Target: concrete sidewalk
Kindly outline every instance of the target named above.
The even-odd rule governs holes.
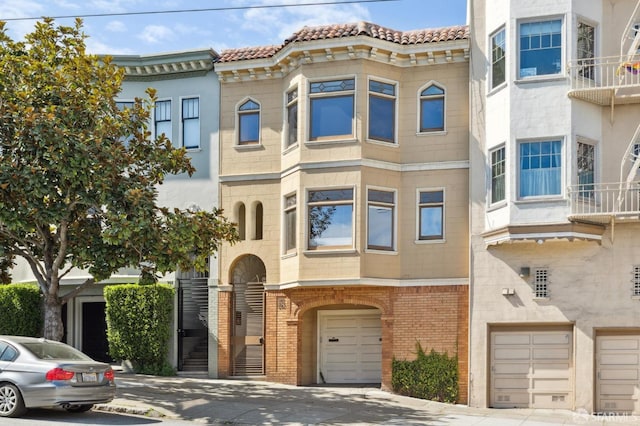
[[[116,381],[118,386],[117,398],[109,404],[99,405],[96,409],[159,417],[196,421],[202,424],[251,425],[277,424],[306,425],[480,425],[492,426],[523,425],[527,426],[557,424],[571,425],[600,424],[640,424],[640,418],[628,418],[596,417],[586,413],[561,410],[503,409],[480,409],[459,405],[446,404],[400,396],[371,387],[348,387],[328,386],[298,387],[258,381],[176,377],[161,377],[118,373]]]

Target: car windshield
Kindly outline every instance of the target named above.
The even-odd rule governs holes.
[[[22,345],[39,359],[74,360],[91,361],[91,358],[76,349],[66,345],[58,343],[44,341],[42,342],[34,342],[22,343]]]

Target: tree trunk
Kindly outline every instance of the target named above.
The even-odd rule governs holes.
[[[64,333],[64,329],[62,321],[62,304],[57,295],[46,294],[44,302],[44,338],[52,340],[61,341]]]

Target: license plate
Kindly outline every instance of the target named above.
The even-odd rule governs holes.
[[[82,373],[82,376],[83,382],[97,382],[97,374],[95,373]]]

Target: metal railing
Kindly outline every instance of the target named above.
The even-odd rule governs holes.
[[[568,192],[570,200],[570,216],[573,218],[589,218],[593,219],[597,218],[606,219],[613,217],[630,219],[640,217],[640,182],[633,182],[629,184],[626,182],[616,182],[614,183],[600,183],[573,185],[568,188]]]
[[[603,57],[570,61],[568,65],[568,72],[571,79],[571,91],[594,90],[601,90],[606,89],[615,90],[627,87],[640,87],[640,55],[634,55],[632,58],[622,58],[619,56]]]

